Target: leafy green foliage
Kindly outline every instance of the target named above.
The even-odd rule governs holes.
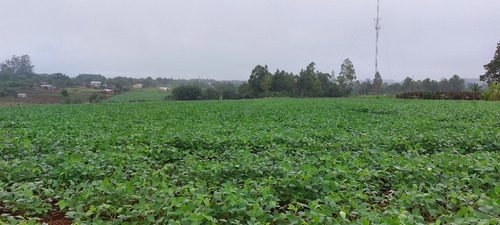
[[[487,100],[500,101],[500,83],[491,83],[489,86],[488,90],[486,90],[483,94],[483,98]]]
[[[161,101],[165,99],[165,97],[170,95],[164,92],[160,92],[155,90],[153,91],[132,91],[123,93],[119,95],[116,95],[110,98],[103,101],[101,102],[104,103],[115,103],[134,102],[148,102]]]
[[[17,74],[17,73],[24,74],[29,74],[33,73],[34,64],[33,66],[29,55],[16,56],[14,55],[9,61],[9,59],[2,63],[0,63],[0,70],[1,72],[5,72]]]
[[[202,94],[201,88],[196,86],[190,85],[185,85],[181,86],[174,88],[172,92],[172,96],[177,100],[196,100],[200,98]]]
[[[492,224],[499,223],[500,213],[500,105],[494,102],[442,101],[413,101],[371,98],[367,99],[275,99],[231,101],[161,102],[118,104],[54,105],[0,107],[0,222],[17,223],[28,220],[41,221],[57,206],[76,223],[85,224],[107,223],[112,224],[214,224],[268,224]]]
[[[486,70],[485,74],[480,76],[480,81],[485,81],[490,84],[491,83],[500,83],[500,42],[499,42],[493,58],[488,64],[484,65],[484,69]]]

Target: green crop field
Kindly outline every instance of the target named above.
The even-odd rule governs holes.
[[[151,91],[133,91],[129,92],[126,92],[122,94],[114,96],[110,98],[103,101],[103,103],[115,103],[134,102],[146,102],[163,101],[167,95],[171,95],[170,94],[165,92]]]
[[[379,99],[367,99],[272,99],[225,101],[159,102],[116,104],[46,105],[0,107],[0,223],[49,222],[66,217],[79,224],[367,224],[500,224],[500,106],[499,102]]]

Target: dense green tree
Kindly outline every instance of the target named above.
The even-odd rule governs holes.
[[[182,85],[184,86],[180,86],[173,89],[172,94],[173,98],[176,100],[198,100],[202,95],[202,93],[201,88],[193,85]]]
[[[153,79],[149,76],[147,78],[143,78],[139,79],[137,83],[142,84],[143,84],[143,88],[151,88],[156,87],[158,86],[158,82]]]
[[[364,95],[368,95],[372,93],[373,93],[374,87],[374,86],[369,79],[368,79],[360,83],[358,82],[360,81],[356,82],[356,87],[358,94]]]
[[[316,79],[313,84],[312,91],[312,97],[319,97],[323,96],[323,92],[324,93],[322,88],[322,84],[320,80],[318,79]]]
[[[465,88],[465,80],[461,78],[457,75],[453,75],[448,81],[450,86],[450,91],[460,92],[464,90]]]
[[[337,81],[339,84],[344,96],[348,96],[352,90],[353,81],[356,79],[356,71],[355,71],[353,63],[351,62],[349,58],[346,58],[341,66],[341,69],[337,78]]]
[[[451,86],[449,81],[447,80],[449,79],[444,78],[443,79],[439,81],[439,90],[445,92],[451,91]]]
[[[173,78],[163,78],[159,77],[154,80],[160,85],[163,86],[167,86],[172,85],[173,81],[174,82]]]
[[[430,87],[430,91],[435,92],[439,91],[439,85],[438,81],[434,80],[431,80]]]
[[[243,82],[245,83],[240,84],[238,88],[238,93],[239,97],[245,99],[252,98],[252,89],[249,83]]]
[[[76,84],[74,84],[74,80],[72,79],[68,76],[64,74],[60,73],[53,73],[55,74],[51,74],[46,81],[59,88],[65,88],[72,87]]]
[[[413,86],[414,80],[412,78],[408,77],[406,77],[403,82],[401,86],[401,91],[406,92],[414,91],[414,84]]]
[[[261,89],[264,91],[265,95],[266,98],[267,96],[272,84],[272,75],[269,73],[265,75],[261,81],[260,84]]]
[[[98,81],[102,82],[103,86],[106,83],[107,79],[107,78],[99,74],[80,74],[74,78],[74,81],[79,85],[86,83],[87,85],[92,81]]]
[[[1,72],[7,72],[16,74],[19,73],[28,74],[32,74],[33,72],[34,65],[32,65],[31,60],[29,55],[15,56],[14,54],[11,59],[4,62],[0,64],[0,68]]]
[[[342,97],[343,95],[343,94],[340,87],[336,82],[332,82],[329,87],[326,93],[325,94],[326,97]]]
[[[316,73],[317,79],[318,80],[320,81],[321,85],[321,93],[325,94],[326,93],[327,93],[331,86],[332,82],[331,83],[332,75],[328,73],[325,73],[317,71]]]
[[[380,89],[383,83],[383,81],[381,76],[379,72],[377,71],[375,74],[374,81],[373,79],[373,84],[374,94],[379,94]]]
[[[488,84],[493,83],[500,83],[500,42],[499,42],[493,58],[488,64],[484,65],[484,69],[486,70],[485,74],[480,76],[480,80],[482,81],[486,81]]]
[[[289,89],[289,76],[287,76],[287,73],[283,70],[281,70],[281,71],[277,69],[275,73],[273,74],[272,79],[272,84],[271,91],[276,92],[281,92],[288,91]]]
[[[301,97],[308,96],[312,96],[312,90],[314,83],[317,78],[316,79],[315,63],[311,62],[306,68],[305,70],[303,69],[300,71],[299,76],[297,83],[297,85],[301,94]]]
[[[237,97],[235,85],[229,82],[217,82],[212,85],[216,88],[216,89],[220,91],[223,99],[236,99]]]
[[[431,79],[429,78],[427,78],[423,80],[422,83],[422,90],[425,91],[432,91],[431,88]]]
[[[203,90],[202,98],[205,100],[216,100],[220,99],[221,95],[221,91],[214,88],[209,88],[204,91]]]
[[[268,69],[267,65],[264,66],[258,65],[252,70],[248,83],[252,91],[252,95],[256,97],[260,96],[258,95],[260,94],[264,92],[264,91],[261,86],[262,81],[266,76],[270,74],[268,70]]]
[[[137,83],[136,79],[128,77],[119,76],[117,77],[107,79],[106,84],[109,85],[115,86],[118,90],[116,91],[125,91],[127,90],[126,86],[130,87],[134,84]]]
[[[402,91],[402,84],[398,83],[393,83],[388,85],[387,85],[386,89],[385,89],[388,94],[396,94]]]

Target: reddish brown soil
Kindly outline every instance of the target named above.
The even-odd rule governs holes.
[[[51,212],[48,218],[46,218],[43,222],[47,223],[50,225],[67,225],[72,224],[72,219],[67,218],[65,217],[65,213],[59,210],[57,210]]]

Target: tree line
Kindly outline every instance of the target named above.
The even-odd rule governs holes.
[[[239,92],[243,98],[254,98],[274,96],[291,97],[345,97],[351,95],[357,95],[388,94],[392,95],[404,92],[422,91],[431,92],[450,92],[473,91],[479,91],[481,87],[478,83],[467,86],[465,80],[457,75],[453,75],[450,79],[443,78],[439,81],[428,78],[421,80],[416,80],[410,77],[406,77],[402,82],[390,83],[384,83],[381,74],[377,71],[373,80],[369,79],[362,81],[356,80],[356,73],[353,63],[347,58],[341,66],[341,69],[337,77],[334,72],[330,74],[316,70],[314,62],[310,63],[305,69],[301,69],[300,73],[296,75],[279,69],[273,74],[269,72],[267,65],[263,66],[257,65],[252,71],[248,81],[240,85]]]
[[[72,87],[83,86],[89,87],[90,81],[100,81],[103,86],[114,87],[115,91],[127,91],[135,84],[142,84],[144,88],[163,86],[172,87],[178,87],[174,94],[174,98],[181,99],[189,98],[190,100],[201,99],[229,99],[275,97],[345,97],[351,95],[388,94],[393,95],[398,93],[419,91],[428,92],[443,92],[480,91],[481,87],[477,83],[466,86],[465,80],[458,75],[454,75],[448,79],[444,78],[438,81],[429,79],[417,80],[407,76],[402,82],[392,83],[384,83],[381,74],[377,71],[373,79],[369,79],[362,81],[356,80],[356,71],[351,59],[345,59],[337,76],[334,72],[326,73],[320,71],[315,68],[316,64],[312,62],[297,74],[277,69],[274,73],[270,72],[268,66],[257,65],[251,72],[249,78],[246,82],[233,81],[229,82],[210,79],[183,79],[163,78],[159,77],[155,79],[151,77],[143,78],[133,78],[121,76],[110,78],[97,74],[80,74],[73,78],[61,73],[45,74],[34,74],[34,67],[28,55],[14,56],[0,64],[0,97],[16,94],[17,90],[24,89],[37,89],[42,84],[47,83],[63,89]],[[500,80],[500,42],[499,42],[493,58],[488,64],[484,65],[486,71],[479,79],[488,83],[493,96],[498,92]],[[186,94],[192,91],[196,94]]]
[[[356,72],[353,63],[347,58],[341,66],[340,74],[336,77],[333,71],[331,74],[319,71],[315,68],[316,64],[312,62],[304,69],[303,69],[296,75],[292,73],[277,69],[273,75],[269,70],[267,65],[264,66],[258,65],[252,70],[248,81],[240,85],[238,90],[242,98],[254,98],[274,96],[289,97],[336,97],[349,96],[353,90],[354,82],[356,79]]]
[[[161,86],[168,87],[174,87],[186,85],[193,85],[205,89],[213,88],[224,91],[228,97],[236,96],[237,86],[243,82],[237,81],[217,81],[213,79],[176,79],[159,77],[155,79],[149,76],[145,78],[135,78],[120,76],[109,78],[99,74],[80,74],[75,77],[70,77],[64,73],[40,74],[34,73],[34,67],[28,55],[17,56],[13,55],[11,59],[6,60],[0,64],[0,97],[11,96],[15,96],[18,90],[29,89],[34,90],[39,89],[41,84],[48,84],[53,85],[60,89],[76,87],[87,87],[92,88],[89,84],[93,81],[100,81],[102,85],[98,88],[112,87],[119,92],[127,91],[131,90],[134,84],[142,84],[142,88],[152,88]]]

